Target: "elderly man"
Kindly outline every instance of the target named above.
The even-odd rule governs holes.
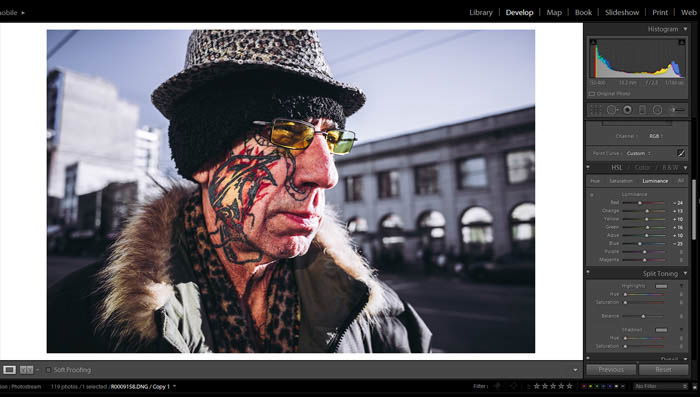
[[[197,184],[196,190],[177,186],[143,207],[127,222],[108,259],[68,276],[49,291],[48,352],[429,352],[431,333],[413,309],[380,281],[353,248],[345,230],[325,204],[325,190],[333,188],[339,179],[332,157],[348,153],[356,140],[355,134],[345,129],[345,118],[363,106],[366,97],[360,90],[332,79],[316,33],[311,31],[196,31],[190,36],[184,70],[163,83],[152,95],[154,105],[170,120],[169,137],[174,160],[181,175]]]

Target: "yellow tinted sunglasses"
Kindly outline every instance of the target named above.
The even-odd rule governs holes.
[[[303,121],[277,118],[271,122],[259,121],[254,121],[253,124],[267,126],[271,126],[268,138],[270,142],[278,146],[295,150],[303,150],[309,147],[317,133],[322,134],[326,139],[329,148],[332,153],[341,155],[349,153],[353,145],[356,140],[354,132],[340,129],[332,129],[325,131],[316,131],[314,125],[308,122]]]

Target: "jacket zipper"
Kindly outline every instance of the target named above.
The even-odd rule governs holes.
[[[329,350],[330,352],[337,353],[341,342],[347,331],[352,323],[357,319],[359,315],[366,307],[368,303],[369,297],[369,291],[365,291],[361,304],[356,305],[350,316],[348,318],[341,329],[342,331],[337,334]]]

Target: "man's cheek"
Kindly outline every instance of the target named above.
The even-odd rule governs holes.
[[[250,198],[250,205],[244,206],[245,211],[241,211],[241,220],[245,229],[251,232],[257,229],[264,228],[266,218],[269,214],[269,209],[271,204],[274,200],[273,196],[274,190],[274,186],[266,186],[259,189],[256,195]],[[243,191],[243,196],[247,195],[249,191]]]
[[[221,201],[221,206],[225,208],[229,208],[235,205],[236,203],[237,192],[233,189],[229,189],[229,190],[224,192],[224,191],[217,192],[217,196],[221,198],[220,203]]]
[[[255,187],[255,191],[253,193],[250,189],[244,194],[246,198],[245,199],[252,208],[260,203],[268,200],[268,196],[274,193],[274,186],[271,182],[267,180],[263,180]]]

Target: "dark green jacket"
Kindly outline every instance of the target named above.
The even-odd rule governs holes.
[[[50,288],[48,295],[48,352],[210,352],[212,334],[200,301],[199,293],[184,247],[180,209],[189,192],[178,187],[146,206],[128,223],[114,247],[110,258],[73,273]],[[395,292],[374,278],[348,243],[348,238],[342,227],[335,223],[332,213],[327,215],[317,237],[306,255],[292,260],[301,303],[300,352],[430,352],[431,332],[412,307],[400,299]]]

